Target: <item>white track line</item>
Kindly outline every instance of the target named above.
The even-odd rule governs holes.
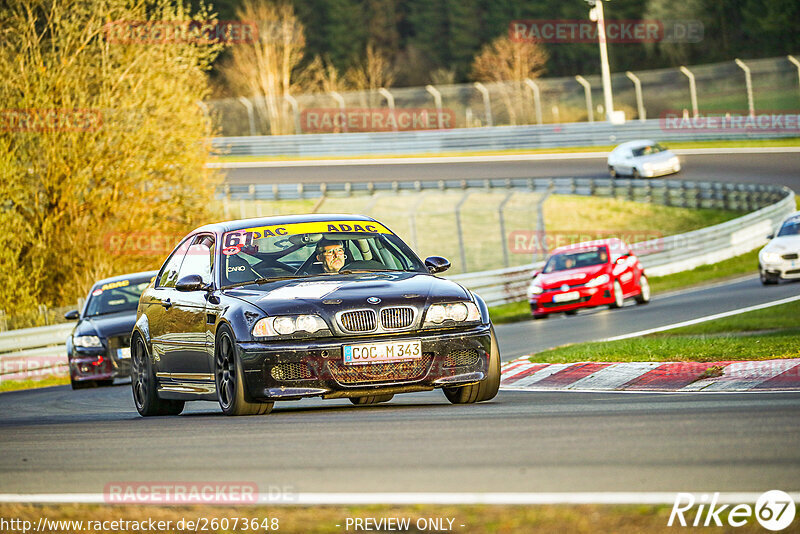
[[[416,504],[461,505],[481,504],[498,505],[531,505],[596,504],[607,505],[630,504],[674,504],[678,492],[574,492],[552,493],[465,493],[408,492],[410,493],[306,493],[288,494],[278,499],[274,494],[258,494],[258,502],[252,503],[235,504],[241,506],[265,504],[310,506],[333,505],[349,506],[356,505],[412,505]],[[0,494],[0,503],[28,503],[32,504],[49,503],[106,503],[105,496],[101,494],[76,493],[74,494]],[[717,502],[723,504],[754,503],[762,493],[742,492],[720,492]],[[796,501],[800,500],[800,492],[788,493]],[[140,504],[160,505],[156,502]],[[210,506],[218,503],[203,503]],[[693,492],[707,494],[710,492]]]
[[[740,314],[767,308],[800,300],[800,294],[775,301],[724,312],[703,317],[691,320],[664,326],[617,336],[600,340],[602,342],[628,339],[641,336],[705,322],[721,318],[738,315]]]
[[[206,164],[206,168],[238,169],[245,168],[304,167],[343,166],[434,164],[469,163],[570,160],[607,158],[608,151],[588,152],[535,154],[482,155],[470,156],[390,157],[358,159],[324,159],[216,162]],[[679,149],[672,150],[678,155],[696,155],[757,154],[780,153],[800,153],[800,147],[744,147],[740,148],[713,148]]]
[[[547,378],[552,375],[575,364],[573,363],[563,363],[559,364],[552,364],[537,371],[530,375],[515,381],[505,386],[505,389],[512,389],[528,387],[529,386]]]

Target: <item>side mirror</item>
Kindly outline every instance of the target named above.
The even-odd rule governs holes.
[[[532,279],[535,279],[540,273],[541,275],[540,271],[536,270],[532,272]]]
[[[770,234],[766,236],[767,240],[772,240],[774,237],[774,233],[770,233]]]
[[[79,312],[76,310],[71,310],[67,312],[66,312],[64,316],[65,320],[75,320],[79,319]]]
[[[183,292],[199,291],[206,289],[206,285],[204,284],[201,276],[196,274],[190,274],[178,280],[175,286],[176,290]]]
[[[445,258],[437,256],[432,256],[425,259],[425,265],[430,273],[433,274],[445,271],[449,269],[451,265],[449,261]]]

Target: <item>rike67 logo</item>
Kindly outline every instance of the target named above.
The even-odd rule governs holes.
[[[725,522],[732,527],[742,527],[755,518],[762,527],[771,531],[781,531],[791,525],[795,517],[796,510],[794,501],[790,495],[780,490],[770,490],[759,496],[754,507],[748,504],[732,504],[729,499],[727,504],[720,504],[720,493],[714,493],[709,501],[709,494],[702,494],[698,500],[692,493],[678,493],[668,520],[667,526],[671,527],[675,525],[696,527],[723,526]]]

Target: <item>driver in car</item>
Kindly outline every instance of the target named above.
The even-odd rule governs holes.
[[[322,263],[324,273],[335,273],[340,271],[344,265],[346,257],[344,247],[341,241],[322,239],[317,243],[316,250],[316,259]]]

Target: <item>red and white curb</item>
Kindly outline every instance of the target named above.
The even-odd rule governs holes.
[[[685,362],[630,362],[622,363],[600,362],[586,362],[566,364],[531,363],[527,357],[522,357],[503,364],[501,372],[501,388],[505,390],[538,391],[566,390],[573,391],[664,391],[695,392],[776,391],[800,391],[800,358],[757,361]]]

